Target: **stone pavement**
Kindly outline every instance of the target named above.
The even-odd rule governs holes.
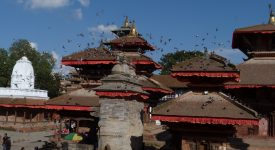
[[[21,132],[13,131],[0,130],[0,140],[2,144],[2,138],[6,132],[11,139],[12,143],[12,150],[20,150],[22,146],[23,148],[24,146],[25,150],[33,150],[36,146],[40,147],[45,143],[42,141],[49,141],[49,137],[53,135],[54,131],[49,131],[31,132],[25,133]],[[0,149],[2,149],[2,145],[0,145]]]

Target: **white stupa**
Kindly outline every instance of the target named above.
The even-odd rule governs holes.
[[[48,94],[49,93],[45,90],[42,90],[34,89],[34,79],[35,81],[34,71],[32,65],[32,63],[27,59],[28,58],[24,56],[19,60],[17,61],[13,69],[11,77],[11,88],[0,88],[0,97],[19,98],[38,99],[42,99],[47,100],[49,99]]]
[[[13,69],[12,75],[11,78],[11,88],[14,89],[34,89],[34,73],[32,65],[30,61],[25,56],[16,62],[16,63]]]

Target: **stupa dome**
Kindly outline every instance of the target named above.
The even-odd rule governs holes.
[[[17,61],[13,69],[11,77],[11,89],[34,89],[34,79],[35,79],[34,75],[34,71],[32,65],[32,64],[28,59],[28,58],[24,56],[19,60]]]
[[[112,74],[130,74],[129,71],[129,66],[125,63],[119,63],[115,65],[114,66],[112,69]]]

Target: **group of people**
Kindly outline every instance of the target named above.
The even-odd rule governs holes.
[[[2,139],[2,144],[3,150],[11,150],[11,141],[10,137],[7,136],[7,133],[5,133],[3,138]]]

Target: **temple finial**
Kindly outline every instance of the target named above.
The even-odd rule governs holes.
[[[275,17],[273,9],[272,11],[272,6],[273,5],[269,4],[269,8],[270,12],[269,22],[267,23],[275,25]]]
[[[129,27],[129,23],[128,16],[125,16],[124,26],[122,27]]]
[[[135,24],[135,21],[133,21],[131,25],[131,29],[130,34],[132,36],[137,36],[138,35],[137,32]]]

